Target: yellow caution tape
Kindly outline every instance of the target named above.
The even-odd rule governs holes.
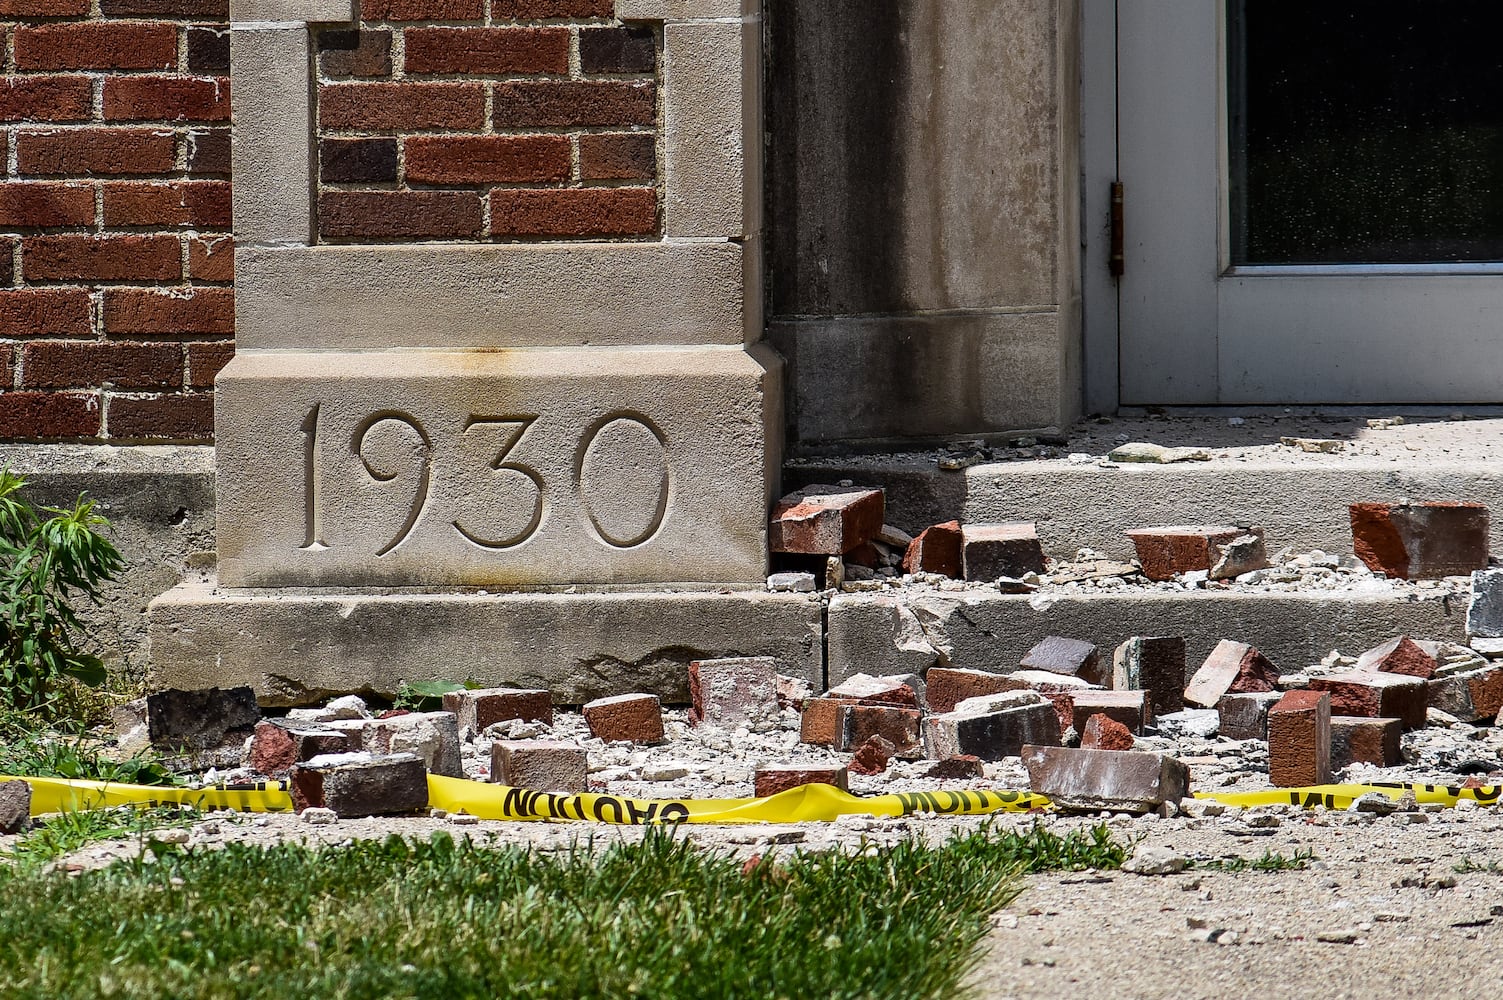
[[[528,821],[589,821],[620,825],[826,822],[847,814],[894,817],[918,814],[967,815],[1038,810],[1050,807],[1049,799],[1029,792],[988,790],[928,791],[860,797],[825,784],[803,785],[766,798],[708,799],[638,799],[598,793],[562,794],[429,775],[430,806],[454,813],[464,812],[484,819]],[[0,779],[27,781],[32,787],[31,815],[116,807],[175,805],[254,812],[289,812],[294,806],[282,783],[273,781],[195,789],[147,786],[34,777]],[[1417,802],[1453,806],[1462,798],[1493,806],[1503,795],[1503,786],[1466,787],[1394,783],[1374,783],[1236,792],[1199,793],[1196,797],[1234,806],[1285,804],[1343,810],[1364,793],[1379,792],[1397,800],[1412,791]]]

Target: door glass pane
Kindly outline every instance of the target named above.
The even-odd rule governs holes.
[[[1237,264],[1474,262],[1503,260],[1503,2],[1490,0],[1228,0],[1228,85],[1232,260]]]

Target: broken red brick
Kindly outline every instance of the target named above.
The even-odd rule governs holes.
[[[847,769],[842,766],[799,765],[766,765],[757,769],[754,780],[756,798],[767,797],[805,785],[814,784],[829,784],[845,792],[849,788]]]
[[[688,667],[691,704],[689,716],[692,725],[708,724],[730,728],[771,723],[777,719],[779,712],[777,685],[777,661],[770,657],[733,657],[692,661]]]
[[[1121,690],[1147,690],[1152,710],[1159,714],[1176,713],[1184,708],[1183,694],[1186,683],[1186,641],[1180,637],[1158,637],[1136,636],[1128,639],[1117,648],[1113,657],[1112,687]]]
[[[878,705],[844,704],[839,707],[836,730],[835,750],[850,753],[874,735],[881,736],[893,744],[895,754],[901,757],[919,757],[923,755],[921,728],[923,713],[919,710]]]
[[[1466,574],[1487,568],[1489,549],[1489,512],[1484,504],[1461,502],[1433,502],[1425,503],[1360,503],[1349,506],[1355,553],[1372,571],[1403,579],[1433,579]]]
[[[972,581],[994,581],[1001,577],[1019,578],[1030,572],[1041,573],[1045,568],[1045,557],[1033,522],[1010,522],[1006,523],[969,524],[962,526],[962,561],[964,579]]]
[[[936,780],[973,780],[985,778],[983,763],[979,757],[967,754],[959,754],[939,760],[925,773],[924,778]]]
[[[1102,712],[1089,716],[1081,730],[1080,749],[1127,751],[1132,749],[1135,741],[1133,731]]]
[[[1097,714],[1105,715],[1135,734],[1141,734],[1152,717],[1145,691],[1104,691],[1081,691],[1072,693],[1072,713],[1071,724],[1078,733],[1082,733],[1089,718]]]
[[[321,757],[296,765],[291,772],[291,791],[295,809],[299,812],[311,807],[329,808],[342,818],[413,813],[425,809],[428,804],[427,769],[415,754],[400,753],[382,756],[358,754]]]
[[[946,713],[952,711],[961,702],[970,698],[998,694],[1009,691],[1026,689],[1029,685],[1006,675],[977,670],[957,668],[931,667],[925,674],[926,698],[930,711],[936,713]]]
[[[1333,771],[1338,771],[1354,763],[1361,762],[1383,767],[1395,766],[1402,762],[1401,745],[1402,721],[1395,718],[1372,718],[1341,716],[1333,716],[1330,721],[1331,735],[1330,765]]]
[[[608,742],[658,743],[665,739],[660,699],[652,694],[625,694],[594,700],[584,705],[582,711],[585,720],[593,736]]]
[[[492,743],[490,782],[539,791],[562,793],[581,793],[587,791],[587,756],[584,749],[571,743],[537,740],[513,741],[498,740]]]
[[[810,486],[782,498],[774,508],[769,528],[769,548],[775,552],[834,555],[843,555],[875,537],[882,529],[885,513],[884,494],[882,490],[844,488],[829,486]]]
[[[1367,717],[1394,717],[1402,719],[1405,730],[1421,729],[1425,724],[1428,705],[1426,682],[1419,678],[1396,674],[1376,673],[1372,674],[1342,673],[1311,679],[1309,687],[1316,691],[1328,691],[1331,695],[1332,714]]]
[[[1125,532],[1134,544],[1143,574],[1152,580],[1162,581],[1187,572],[1204,571],[1216,578],[1225,578],[1268,566],[1262,543],[1262,529],[1227,525],[1182,525],[1135,529]]]
[[[1267,724],[1268,710],[1282,698],[1282,692],[1273,691],[1225,695],[1218,701],[1216,707],[1219,718],[1219,735],[1232,740],[1266,740],[1268,735]]]
[[[1092,684],[1102,684],[1106,680],[1096,646],[1090,642],[1050,635],[1037,644],[1021,658],[1020,667],[1026,670],[1041,670],[1069,676],[1078,676]]]
[[[1277,787],[1300,787],[1330,783],[1331,777],[1331,696],[1328,692],[1309,690],[1288,691],[1268,712],[1268,737],[1270,764],[1270,782]]]
[[[824,697],[833,698],[869,705],[885,705],[908,708],[919,708],[919,700],[912,684],[905,676],[888,676],[878,677],[858,672],[830,689]]]
[[[1225,694],[1271,691],[1277,686],[1279,671],[1266,657],[1249,644],[1222,639],[1192,677],[1183,694],[1185,703],[1202,708],[1214,708]]]
[[[893,743],[881,735],[872,735],[857,748],[848,766],[851,772],[863,775],[876,775],[884,772],[896,750]]]
[[[1352,671],[1358,673],[1383,672],[1418,677],[1429,681],[1437,667],[1437,660],[1407,636],[1401,636],[1366,651],[1360,655]]]
[[[1133,751],[1110,751],[1044,746],[1024,746],[1021,751],[1022,761],[1029,774],[1030,790],[1050,799],[1052,804],[1063,810],[1092,812],[1106,810],[1145,813],[1156,810],[1166,802],[1177,803],[1189,794],[1189,769],[1184,763],[1166,755]]]
[[[1494,719],[1503,708],[1503,664],[1491,663],[1471,670],[1431,678],[1427,684],[1427,705],[1448,713],[1465,722],[1474,722]]]
[[[962,544],[962,529],[959,521],[953,520],[925,528],[908,546],[903,559],[902,568],[905,573],[933,573],[959,579],[963,573]]]
[[[443,709],[455,713],[461,733],[481,734],[490,726],[500,722],[515,720],[553,724],[553,707],[551,694],[548,690],[491,688],[450,692],[443,696]]]
[[[250,749],[250,765],[258,774],[274,777],[285,775],[296,764],[324,754],[342,753],[357,749],[346,734],[323,726],[302,726],[281,721],[263,720],[255,726]]]
[[[930,759],[944,759],[964,754],[993,761],[1017,755],[1025,744],[1056,745],[1060,743],[1061,727],[1059,715],[1053,703],[1044,695],[1031,691],[1015,691],[999,695],[975,698],[960,703],[953,712],[931,715],[924,722],[927,752]]]

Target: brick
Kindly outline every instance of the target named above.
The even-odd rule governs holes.
[[[640,26],[583,28],[579,34],[579,47],[582,72],[594,74],[652,73],[656,65],[655,37],[651,28]]]
[[[768,797],[806,785],[815,784],[829,784],[845,792],[849,789],[847,768],[840,766],[822,766],[802,764],[785,764],[781,765],[764,765],[756,770],[754,778],[755,796],[760,798]]]
[[[1092,715],[1103,714],[1126,727],[1135,734],[1141,735],[1152,718],[1151,707],[1144,691],[1103,691],[1081,691],[1072,693],[1072,715],[1071,724],[1078,733],[1083,733],[1086,723]]]
[[[872,735],[854,750],[853,756],[848,765],[848,770],[852,773],[868,776],[873,776],[885,772],[896,749],[892,743],[881,735]]]
[[[23,241],[23,273],[26,281],[130,281],[175,280],[181,276],[181,245],[174,236],[128,236],[48,235],[27,237]]]
[[[970,699],[961,703],[951,712],[930,715],[924,722],[926,753],[932,759],[942,759],[959,755],[972,755],[991,762],[1018,755],[1026,744],[1056,745],[1060,744],[1061,724],[1055,708],[1046,697],[1031,691],[1017,691],[999,695]]]
[[[183,350],[177,345],[163,344],[107,343],[70,341],[40,341],[25,344],[22,354],[23,387],[34,389],[91,387],[106,384],[125,389],[161,389],[181,386],[183,381]]]
[[[234,345],[232,341],[191,343],[187,345],[188,372],[184,382],[189,388],[203,389],[212,388],[216,376],[234,356]]]
[[[0,183],[0,226],[11,228],[31,228],[92,225],[94,221],[94,196],[92,186],[83,184],[39,183],[35,182]]]
[[[479,20],[484,17],[484,0],[362,0],[361,15],[363,21],[422,21]]]
[[[756,730],[765,729],[775,725],[780,715],[777,692],[777,661],[770,657],[735,657],[691,661],[688,670],[691,706],[688,714],[692,725],[707,724],[732,729],[744,726]]]
[[[840,707],[853,703],[849,700],[826,698],[810,698],[804,704],[801,711],[800,730],[800,742],[833,748],[838,735]]]
[[[1019,578],[1030,572],[1042,572],[1045,568],[1044,554],[1033,522],[1013,522],[1009,523],[969,524],[962,526],[962,561],[964,578],[973,581],[994,581],[1000,577]]]
[[[555,182],[568,180],[571,169],[571,151],[568,137],[560,135],[537,135],[533,136],[426,136],[405,140],[406,177],[409,183],[436,184],[483,184],[505,182]]]
[[[392,33],[388,30],[329,30],[318,35],[319,65],[323,75],[333,77],[386,77],[392,73],[391,45]]]
[[[1282,696],[1282,692],[1269,691],[1226,695],[1217,702],[1219,725],[1219,735],[1232,740],[1267,740],[1267,712]]]
[[[655,137],[650,133],[588,133],[579,136],[579,167],[581,180],[631,180],[652,181],[657,175],[656,144]]]
[[[230,82],[228,77],[148,76],[115,76],[105,78],[103,89],[103,116],[105,121],[228,121],[230,116]]]
[[[1089,715],[1081,730],[1080,748],[1091,750],[1131,751],[1135,743],[1133,730],[1103,713]]]
[[[1425,727],[1428,704],[1426,683],[1422,679],[1395,674],[1368,674],[1342,673],[1311,679],[1309,689],[1330,692],[1332,713],[1346,716],[1393,717],[1402,719],[1406,731]]]
[[[1010,691],[1027,689],[1027,685],[1004,675],[971,669],[932,667],[925,674],[927,703],[931,711],[937,713],[952,712],[959,703],[971,698],[1000,694]]]
[[[407,29],[404,34],[404,69],[409,74],[495,75],[566,74],[569,68],[570,31],[566,28],[473,27],[467,28],[425,27]]]
[[[171,69],[177,64],[177,39],[175,26],[163,23],[150,24],[93,21],[89,22],[18,27],[14,34],[14,56],[17,69],[23,71],[50,70],[98,70],[121,69],[134,70]]]
[[[1394,719],[1333,716],[1330,720],[1330,766],[1334,772],[1359,762],[1384,767],[1396,766],[1402,762],[1401,747],[1402,720]]]
[[[1073,812],[1120,811],[1140,814],[1156,810],[1166,802],[1177,803],[1189,794],[1190,771],[1184,763],[1166,755],[1133,751],[1111,751],[1044,746],[1027,746],[1022,749],[1022,761],[1028,772],[1031,792],[1046,796],[1056,808]]]
[[[409,752],[381,756],[357,755],[330,755],[297,765],[292,771],[291,790],[296,811],[301,812],[309,808],[328,808],[343,818],[415,813],[428,809],[427,772],[421,759]]]
[[[97,437],[101,425],[98,393],[57,393],[8,391],[0,393],[0,440],[46,440]]]
[[[902,568],[905,573],[935,573],[957,579],[963,576],[962,531],[959,521],[953,520],[931,526],[921,531],[908,546],[903,559]]]
[[[101,0],[101,10],[107,16],[182,19],[202,18],[207,19],[229,19],[229,0]]]
[[[462,778],[461,742],[457,719],[453,713],[444,711],[403,714],[365,723],[362,741],[363,748],[374,753],[410,752],[418,756],[430,772],[449,777]]]
[[[1106,677],[1096,646],[1086,641],[1050,635],[1030,649],[1021,659],[1020,667],[1026,670],[1041,670],[1063,675],[1078,676],[1092,684],[1104,684]]]
[[[1285,693],[1277,703],[1268,710],[1268,734],[1271,784],[1277,787],[1300,787],[1330,783],[1331,777],[1331,698],[1328,693],[1309,690],[1298,690]]]
[[[228,128],[198,128],[186,132],[187,171],[192,176],[229,176],[231,172],[231,134]]]
[[[324,754],[348,753],[353,749],[348,735],[339,731],[315,725],[300,724],[284,720],[263,720],[254,726],[250,752],[250,766],[259,774],[271,777],[283,777],[299,762],[305,762]]]
[[[0,835],[14,836],[24,832],[30,827],[31,789],[29,782],[22,780],[0,781]]]
[[[170,132],[146,129],[78,129],[66,131],[40,132],[20,132],[16,138],[18,171],[23,175],[77,177],[90,175],[115,176],[166,173],[175,167],[175,139]]]
[[[912,675],[894,675],[878,677],[858,672],[827,691],[825,697],[866,705],[883,705],[906,708],[920,708],[919,699],[916,687],[919,683]]]
[[[108,401],[108,429],[111,439],[154,440],[210,440],[213,434],[213,397],[209,392],[189,395],[161,395],[146,397],[111,396]]]
[[[231,185],[222,181],[187,181],[166,183],[140,182],[106,182],[103,186],[103,213],[105,225],[111,227],[163,227],[229,228],[231,224]]]
[[[837,716],[835,750],[842,752],[852,752],[873,735],[879,735],[892,743],[898,756],[909,758],[921,757],[923,753],[921,726],[924,714],[918,710],[879,705],[845,704],[840,706]]]
[[[230,67],[230,35],[228,26],[196,25],[189,28],[187,34],[187,51],[188,69],[192,72],[228,71]]]
[[[579,746],[565,742],[536,740],[518,741],[498,740],[492,743],[490,781],[494,783],[544,792],[574,794],[587,792],[588,763],[586,751]]]
[[[651,234],[656,228],[657,192],[649,188],[590,188],[586,189],[525,189],[492,191],[490,221],[492,234],[497,236],[574,238],[583,237],[636,236]]]
[[[320,195],[318,205],[320,233],[329,238],[450,238],[479,236],[481,229],[481,204],[479,192],[470,191],[394,191],[390,192],[325,192]]]
[[[1437,659],[1406,636],[1401,636],[1366,651],[1359,656],[1352,672],[1384,672],[1418,677],[1428,680],[1433,676],[1437,667]]]
[[[1427,706],[1441,710],[1467,723],[1495,719],[1503,708],[1503,665],[1489,664],[1483,667],[1433,678],[1427,682]]]
[[[926,779],[947,781],[984,779],[985,775],[983,763],[980,758],[973,755],[955,755],[938,761],[923,774]]]
[[[89,120],[92,116],[92,80],[83,76],[19,77],[11,76],[0,80],[0,121],[9,122],[65,122]]]
[[[614,0],[492,0],[491,12],[494,18],[537,19],[582,19],[614,17]]]
[[[1230,578],[1268,565],[1261,528],[1224,525],[1155,527],[1130,530],[1125,532],[1135,546],[1138,561],[1146,577],[1157,581],[1168,580],[1179,574],[1204,570],[1214,579]]]
[[[356,139],[325,138],[319,142],[320,162],[320,179],[324,184],[361,183],[395,183],[398,175],[398,148],[396,138]]]
[[[227,335],[233,332],[233,290],[228,288],[199,288],[162,291],[147,289],[107,289],[104,295],[104,329],[109,336],[148,336]]]
[[[164,749],[204,749],[218,746],[229,733],[253,727],[262,717],[253,690],[246,685],[231,688],[169,689],[149,693],[146,698],[145,715],[149,739],[153,746]]]
[[[195,281],[234,281],[234,241],[227,237],[196,238],[188,240],[189,254],[189,274]]]
[[[90,0],[0,0],[0,17],[20,17],[33,18],[87,16],[90,11]]]
[[[1453,502],[1423,503],[1360,503],[1349,506],[1355,553],[1372,571],[1403,579],[1439,579],[1447,576],[1464,575],[1487,568],[1489,552],[1489,516],[1487,507],[1479,503]]]
[[[1147,690],[1155,714],[1168,714],[1181,711],[1184,707],[1183,693],[1186,683],[1186,643],[1183,637],[1136,636],[1128,639],[1114,650],[1111,687],[1122,690]]]
[[[664,735],[660,701],[656,696],[647,694],[626,694],[592,701],[583,706],[583,716],[593,735],[607,742],[657,743],[663,741]]]
[[[354,83],[322,85],[319,89],[318,109],[319,127],[326,131],[396,131],[479,130],[484,124],[485,87],[475,83],[404,83]]]
[[[515,720],[553,724],[553,707],[551,694],[548,690],[491,688],[450,692],[443,696],[444,710],[455,714],[461,734],[482,734],[493,724]]]
[[[772,551],[832,555],[841,555],[872,539],[881,530],[885,514],[883,490],[857,489],[815,485],[784,496],[773,508],[769,528],[769,546]]]
[[[1183,691],[1183,700],[1188,705],[1201,708],[1214,708],[1223,696],[1234,693],[1249,693],[1275,690],[1280,672],[1265,656],[1248,644],[1222,639],[1193,676]]]
[[[497,84],[494,92],[493,123],[496,128],[559,127],[613,127],[656,124],[656,86],[649,82],[518,81]]]

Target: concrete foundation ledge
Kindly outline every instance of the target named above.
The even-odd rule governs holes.
[[[835,684],[858,672],[880,675],[920,672],[935,664],[1002,672],[1016,671],[1021,657],[1041,639],[1054,635],[1094,642],[1105,656],[1131,635],[1185,636],[1188,668],[1192,673],[1222,638],[1254,644],[1284,673],[1299,672],[1335,648],[1352,656],[1397,635],[1465,643],[1465,602],[1450,596],[1418,600],[1334,593],[1207,593],[1098,594],[1077,596],[976,594],[842,594],[831,600],[827,614],[828,683]]]
[[[630,692],[651,692],[671,702],[687,702],[687,664],[694,659],[729,656],[776,657],[780,672],[824,688],[823,608],[818,596],[758,592],[464,593],[362,593],[325,590],[221,590],[211,578],[184,582],[153,601],[148,612],[152,664],[148,682],[153,689],[251,685],[263,706],[296,706],[347,692],[391,697],[403,681],[472,679],[482,685],[550,689],[557,704],[579,704],[599,697]]]

